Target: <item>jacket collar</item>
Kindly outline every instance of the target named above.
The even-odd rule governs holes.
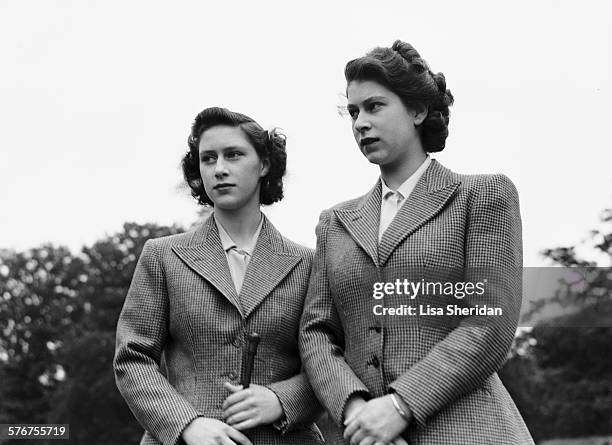
[[[429,220],[439,213],[460,185],[461,181],[449,170],[433,159],[430,165],[417,183],[413,191],[406,200],[385,232],[379,244],[378,239],[378,233],[381,203],[381,183],[379,179],[374,187],[358,202],[354,208],[333,210],[338,218],[358,245],[367,253],[376,265],[384,266],[393,252],[401,242]]]
[[[245,275],[240,295],[237,294],[231,278],[226,256],[220,241],[218,229],[211,215],[195,231],[187,244],[171,247],[175,254],[188,266],[218,290],[241,314],[243,318],[247,318],[265,298],[289,273],[301,260],[301,256],[287,252],[283,238],[279,232],[265,216],[261,230]]]

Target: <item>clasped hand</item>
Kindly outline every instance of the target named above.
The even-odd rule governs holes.
[[[353,399],[347,404],[344,437],[345,439],[349,440],[351,445],[381,445],[385,444],[404,445],[408,444],[400,435],[409,424],[397,411],[394,406],[391,395],[385,396],[373,399],[367,402],[361,398]]]
[[[264,424],[270,424],[280,419],[283,414],[282,408],[276,394],[268,388],[254,384],[244,390],[242,386],[225,383],[224,387],[231,393],[223,403],[223,416],[225,423],[216,419],[199,417],[193,420],[184,430],[182,436],[187,445],[254,445],[240,430],[246,430]]]
[[[250,385],[247,389],[243,389],[241,385],[236,385],[226,382],[223,386],[232,393],[223,403],[223,417],[227,424],[239,430],[245,430],[261,425],[272,424],[281,418],[283,411],[278,398],[274,392],[264,386],[256,385]]]
[[[243,434],[234,428],[219,420],[211,418],[198,417],[191,422],[185,429],[182,434],[182,438],[187,445],[233,445],[237,444],[244,445],[253,445],[251,441]]]

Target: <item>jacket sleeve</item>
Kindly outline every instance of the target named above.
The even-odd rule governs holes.
[[[522,295],[522,250],[521,223],[517,190],[511,181],[503,175],[495,175],[487,178],[476,191],[466,223],[464,281],[475,282],[486,280],[485,291],[481,296],[473,295],[464,299],[461,304],[465,307],[472,307],[476,305],[502,308],[502,316],[475,315],[462,318],[458,326],[446,337],[432,348],[424,358],[390,384],[390,388],[398,393],[411,409],[418,423],[424,426],[428,417],[479,386],[503,365],[517,327]]]
[[[164,273],[155,242],[150,240],[146,242],[139,260],[118,322],[114,363],[114,369],[117,386],[135,416],[141,425],[165,445],[173,445],[178,443],[183,430],[198,414],[195,408],[172,387],[159,368],[161,356],[168,337],[169,303]]]
[[[340,319],[333,301],[329,284],[326,260],[327,233],[330,222],[329,211],[323,211],[316,229],[317,245],[313,267],[301,322],[300,337],[300,351],[304,368],[316,394],[326,407],[334,421],[340,426],[342,422],[345,406],[349,398],[355,394],[360,394],[367,399],[371,397],[369,391],[344,360],[344,334]]]
[[[288,379],[270,384],[265,386],[276,394],[279,400],[285,417],[273,425],[284,434],[297,426],[313,422],[322,410],[321,406],[314,393],[310,384],[303,371],[302,372]]]

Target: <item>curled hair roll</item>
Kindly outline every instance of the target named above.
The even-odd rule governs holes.
[[[404,42],[400,40],[396,40],[393,44],[391,48],[398,53],[401,57],[405,59],[407,63],[420,73],[427,71],[430,71],[429,67],[425,60],[423,60],[417,50],[413,46],[408,43]]]
[[[270,168],[269,172],[262,180],[262,187],[265,187],[277,190],[276,202],[281,200],[284,196],[283,187],[283,179],[282,179],[286,169],[286,136],[278,128],[274,128],[271,130],[266,131],[266,137],[267,159],[269,160],[274,159],[274,162],[277,168]]]

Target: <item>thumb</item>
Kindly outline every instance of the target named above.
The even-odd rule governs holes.
[[[224,385],[225,389],[226,389],[232,393],[235,393],[240,391],[244,388],[243,387],[242,385],[235,385],[229,382],[225,382]]]

